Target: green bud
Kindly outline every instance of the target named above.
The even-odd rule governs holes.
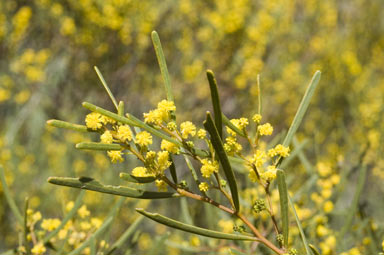
[[[257,213],[259,213],[264,210],[266,209],[266,204],[264,200],[263,199],[260,199],[256,200],[256,201],[253,206],[253,211]]]

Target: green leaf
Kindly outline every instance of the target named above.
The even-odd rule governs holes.
[[[309,243],[309,248],[310,248],[314,255],[320,255],[320,253],[314,245],[310,244]]]
[[[288,193],[288,198],[289,204],[294,214],[295,218],[300,234],[302,240],[304,245],[305,250],[307,255],[312,255],[310,251],[310,249],[306,238],[302,227],[300,221],[293,203]]]
[[[225,125],[228,126],[228,127],[239,135],[243,137],[246,137],[245,133],[241,130],[237,128],[234,124],[232,124],[228,118],[223,114],[222,115],[222,120]]]
[[[164,216],[157,213],[152,213],[148,212],[141,208],[136,208],[136,211],[145,216],[157,222],[167,226],[187,232],[208,237],[220,239],[236,240],[253,241],[259,241],[259,239],[251,236],[242,235],[234,234],[229,234],[211,230],[206,229],[191,225],[180,222],[169,218]]]
[[[46,243],[50,241],[50,239],[54,237],[66,224],[69,220],[73,218],[79,208],[81,207],[83,198],[84,198],[85,192],[85,190],[82,190],[78,196],[74,204],[73,208],[69,211],[61,222],[59,226],[54,230],[47,235],[43,240],[44,243]]]
[[[293,120],[286,136],[283,143],[284,146],[289,146],[295,133],[300,125],[305,113],[308,108],[310,101],[319,82],[321,76],[321,72],[320,71],[316,71],[309,85],[308,86],[297,111]]]
[[[220,99],[219,97],[217,84],[213,71],[209,70],[207,70],[207,76],[209,83],[211,95],[211,97],[214,113],[215,124],[219,134],[219,135],[222,140],[222,113],[220,103]]]
[[[231,192],[234,205],[237,211],[239,211],[240,207],[239,202],[239,197],[234,173],[229,162],[228,158],[217,130],[209,112],[207,112],[207,116],[205,122],[204,120],[204,125],[205,129],[209,132],[211,139],[212,144],[215,150],[223,168]]]
[[[47,182],[58,185],[66,186],[83,189],[90,190],[98,192],[121,196],[128,197],[143,199],[157,199],[177,197],[180,196],[176,193],[162,192],[158,192],[146,191],[138,189],[134,189],[129,187],[120,186],[104,185],[100,183],[92,178],[86,177],[75,178],[65,177],[50,177]]]
[[[125,112],[124,106],[124,102],[122,101],[120,101],[118,107],[118,115],[123,116],[124,116],[124,110]]]
[[[286,248],[288,244],[289,228],[288,207],[288,192],[285,179],[285,174],[283,170],[279,169],[277,171],[277,182],[280,200],[280,204],[282,221],[282,229],[284,240],[284,245]]]
[[[132,234],[134,234],[135,231],[138,226],[144,218],[144,216],[139,216],[130,226],[119,238],[116,242],[112,244],[112,245],[109,249],[106,254],[108,255],[113,254],[113,252],[121,247]]]
[[[80,132],[94,132],[93,130],[89,129],[84,125],[75,124],[64,121],[52,119],[45,122],[50,126],[52,126],[57,128],[61,128],[68,129]]]
[[[176,170],[174,162],[172,156],[170,156],[170,159],[171,163],[170,167],[169,167],[172,178],[172,180],[175,182],[173,183],[178,183]]]
[[[10,192],[8,185],[7,185],[4,173],[4,169],[2,165],[0,163],[0,178],[2,185],[2,189],[9,206],[21,227],[22,226],[23,226],[24,221],[22,215],[13,198]]]
[[[125,181],[133,183],[142,183],[140,184],[147,183],[151,183],[155,181],[157,179],[153,176],[145,177],[141,177],[133,176],[133,175],[121,172],[119,175],[119,177]]]
[[[117,111],[119,108],[116,100],[108,86],[104,78],[99,70],[95,65],[94,68],[99,78],[102,83],[102,84],[109,96],[111,100],[116,108]]]
[[[366,179],[367,169],[366,165],[363,165],[360,169],[359,174],[358,181],[356,189],[351,206],[350,206],[344,219],[344,223],[338,235],[340,239],[341,238],[344,237],[347,232],[351,226],[357,210],[358,208],[359,202],[364,186]]]
[[[174,101],[169,74],[168,71],[166,62],[162,48],[160,39],[157,32],[153,31],[151,34],[152,41],[154,46],[157,58],[162,76],[164,82],[165,88],[167,95],[167,100],[170,101]]]
[[[165,134],[146,124],[132,115],[128,114],[125,114],[129,117],[127,118],[119,115],[87,102],[83,102],[83,106],[91,111],[100,113],[101,114],[122,123],[141,128],[158,137],[173,143],[179,146],[182,146],[182,143],[170,137]],[[195,150],[196,155],[203,157],[207,157],[209,155],[207,152],[200,150]]]
[[[76,144],[76,149],[89,150],[100,150],[104,151],[115,150],[121,150],[124,148],[119,144],[111,144],[92,142],[84,142]]]

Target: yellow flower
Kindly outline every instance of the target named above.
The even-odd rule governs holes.
[[[88,210],[87,209],[86,205],[84,205],[81,207],[80,208],[77,213],[78,213],[81,218],[84,218],[90,215],[90,211]]]
[[[151,144],[152,144],[152,138],[151,134],[145,131],[143,131],[136,134],[136,143],[140,145],[141,146],[147,146]]]
[[[203,139],[205,139],[206,135],[206,130],[202,129],[199,129],[197,133],[198,138]]]
[[[266,161],[266,156],[265,152],[260,150],[256,150],[256,152],[253,156],[251,160],[251,163],[255,164],[256,167],[261,167]]]
[[[132,139],[132,133],[130,127],[127,125],[121,125],[123,126],[119,126],[117,132],[117,137],[123,142],[127,141],[131,141]]]
[[[167,185],[164,181],[160,180],[156,180],[155,183],[159,191],[167,191]]]
[[[191,122],[189,121],[187,121],[180,124],[180,129],[182,136],[183,139],[187,139],[189,135],[193,137],[196,133],[196,129],[195,125]]]
[[[71,211],[74,206],[74,202],[73,201],[69,201],[66,205],[65,210],[66,208],[67,213],[68,211],[69,213],[70,209]]]
[[[226,138],[226,143],[224,144],[224,148],[226,152],[230,155],[233,155],[240,152],[242,149],[242,148],[241,144],[237,143],[236,138],[236,137],[231,136]]]
[[[285,157],[289,156],[289,151],[290,151],[289,147],[286,147],[280,144],[279,144],[274,147],[276,148],[271,149],[268,151],[268,155],[269,157],[273,157],[277,155],[280,155],[281,157]]]
[[[260,135],[271,135],[273,132],[273,126],[272,128],[271,124],[267,123],[259,126],[258,127],[258,131]]]
[[[241,130],[243,130],[249,123],[247,118],[242,118],[238,119],[231,119],[230,122],[236,127]],[[231,129],[228,126],[226,129],[228,134],[232,136],[236,136],[236,132],[235,132]]]
[[[267,181],[271,181],[275,179],[276,177],[276,170],[275,166],[268,166],[267,171],[266,171],[262,173],[261,173],[260,177],[265,180]]]
[[[324,204],[323,209],[325,213],[329,213],[333,210],[334,206],[332,202],[333,201],[326,201]]]
[[[212,173],[214,172],[218,172],[219,168],[219,165],[217,161],[212,162],[212,161],[207,159],[203,159],[202,161],[201,159],[202,166],[200,171],[201,171],[203,177],[208,178],[209,178]]]
[[[203,182],[199,184],[199,188],[201,192],[202,191],[205,192],[209,190],[209,187],[207,183],[205,182]]]
[[[113,143],[113,138],[112,133],[108,130],[104,132],[100,137],[100,139],[102,143],[111,144]]]
[[[252,119],[255,123],[259,124],[262,118],[263,117],[259,114],[254,114],[256,115],[253,115]]]
[[[106,124],[111,123],[111,124],[115,124],[116,122],[115,120],[109,117],[102,115],[101,118],[102,123],[106,125]]]
[[[163,100],[160,103],[159,101],[157,108],[161,111],[165,112],[176,111],[176,106],[175,106],[173,101]]]
[[[42,245],[44,244],[40,242],[35,245],[34,246],[31,250],[32,253],[36,255],[38,255],[42,254],[46,252],[46,249],[44,245]]]
[[[165,169],[167,169],[171,164],[171,162],[169,160],[169,155],[168,151],[161,151],[157,153],[157,157],[158,171],[160,171],[160,173],[163,173]]]
[[[138,177],[142,177],[153,176],[150,174],[148,174],[147,169],[144,167],[135,167],[132,171],[131,175],[132,174],[134,176]]]
[[[177,145],[173,143],[166,140],[162,140],[161,145],[161,149],[164,150],[165,150],[171,153],[175,154],[179,154],[180,150],[180,147]]]
[[[158,105],[157,109],[149,111],[149,113],[144,113],[144,121],[147,123],[152,123],[158,125],[159,125],[163,122],[167,122],[170,118],[170,112],[176,110],[176,108],[173,101],[162,100],[162,101],[158,103]]]
[[[112,151],[108,151],[107,153],[110,158],[112,163],[123,162],[124,160],[124,158],[122,156],[122,151],[116,150]]]
[[[102,224],[103,222],[101,219],[94,217],[91,218],[91,223],[94,227],[98,229]]]
[[[102,118],[101,120],[102,115],[98,113],[94,112],[91,113],[87,115],[85,120],[86,124],[87,127],[93,130],[96,130],[102,127]]]
[[[52,231],[56,229],[61,223],[61,221],[59,219],[55,218],[51,219],[44,219],[41,224],[42,229],[49,231]]]
[[[325,226],[321,225],[320,225],[316,228],[316,232],[318,236],[322,237],[328,235],[329,231]]]

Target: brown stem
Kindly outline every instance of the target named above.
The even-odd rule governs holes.
[[[251,229],[255,236],[259,239],[258,241],[262,243],[268,247],[276,253],[280,255],[284,255],[284,251],[275,246],[275,245],[268,240],[257,230],[255,226],[254,226],[241,214],[227,207],[222,205],[215,201],[207,197],[203,197],[199,195],[190,192],[183,189],[179,188],[173,183],[165,176],[163,176],[162,179],[164,181],[181,195],[195,199],[201,201],[206,202],[232,215],[236,216],[240,219]]]

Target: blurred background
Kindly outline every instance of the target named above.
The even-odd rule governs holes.
[[[44,0],[25,1],[2,0],[0,6],[0,162],[5,167],[6,179],[19,208],[23,208],[25,196],[30,198],[30,208],[40,211],[45,218],[61,217],[66,203],[74,199],[78,191],[46,183],[48,176],[90,176],[109,184],[119,184],[118,172],[133,169],[134,161],[112,166],[104,153],[75,151],[74,143],[95,140],[95,137],[46,127],[46,120],[54,118],[82,124],[88,111],[80,106],[84,100],[111,110],[113,106],[92,67],[98,66],[117,99],[125,102],[126,110],[139,118],[166,96],[150,36],[151,30],[156,30],[160,35],[174,90],[179,121],[192,120],[201,127],[206,110],[211,110],[209,88],[205,73],[205,69],[213,69],[218,81],[223,111],[230,118],[251,117],[257,110],[257,75],[260,74],[261,82],[263,120],[271,123],[275,128],[275,135],[283,134],[288,128],[309,82],[316,69],[322,71],[322,77],[316,93],[297,136],[297,143],[303,144],[301,158],[292,158],[286,171],[297,178],[290,185],[291,192],[295,192],[310,179],[308,168],[320,179],[297,199],[302,219],[312,243],[321,247],[324,254],[337,254],[327,237],[339,230],[345,211],[351,204],[356,187],[358,171],[362,164],[367,165],[367,176],[352,231],[345,237],[344,252],[354,248],[363,254],[370,254],[381,246],[383,225],[384,137],[384,2],[380,0],[365,1],[361,0],[335,1],[328,0],[266,1],[237,0],[154,1],[114,0],[109,1],[89,0]],[[0,188],[0,252],[14,248],[18,245],[18,232],[12,215]],[[151,246],[151,238],[169,230],[146,220],[134,245],[129,244],[136,254],[145,254]],[[94,217],[102,219],[115,197],[88,192],[84,201]],[[112,232],[112,238],[122,233],[136,216],[134,209],[148,204],[127,199]],[[190,236],[173,231],[170,239],[193,246],[197,244]],[[169,208],[159,201],[150,205],[152,209],[171,216]],[[186,254],[180,249],[167,245],[163,254]],[[335,182],[330,188],[325,181],[330,176],[339,176],[344,182]],[[335,207],[329,212],[324,212],[324,201],[331,201]],[[202,208],[196,205],[192,216],[198,218]],[[318,227],[323,226],[329,234],[319,234]],[[211,241],[201,240],[209,246]],[[221,229],[216,223],[212,228]],[[180,206],[177,201],[172,206]]]

